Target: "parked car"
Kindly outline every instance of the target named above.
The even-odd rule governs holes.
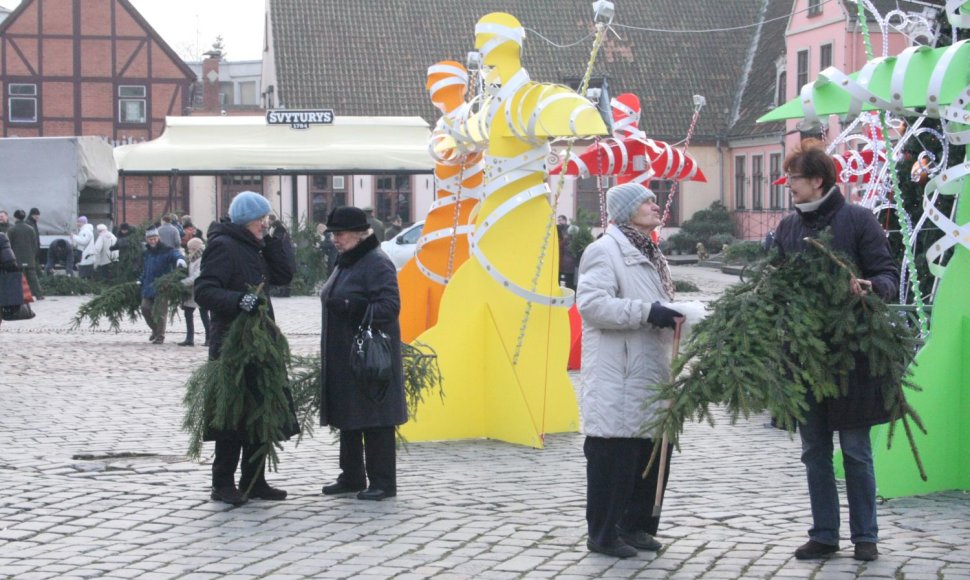
[[[423,220],[405,228],[392,238],[381,243],[381,248],[392,260],[398,270],[402,269],[415,254],[417,248],[416,244],[421,235],[424,224]]]

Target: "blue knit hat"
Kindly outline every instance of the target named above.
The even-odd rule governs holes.
[[[640,184],[631,182],[618,185],[611,188],[606,192],[606,199],[607,211],[610,221],[619,224],[628,223],[636,210],[643,203],[649,199],[657,199],[652,191]]]
[[[268,200],[256,192],[248,191],[243,191],[233,198],[228,211],[230,219],[234,224],[245,224],[268,215],[272,209]]]

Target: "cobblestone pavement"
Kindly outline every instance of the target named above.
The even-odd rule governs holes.
[[[954,492],[884,502],[879,505],[882,557],[869,565],[853,560],[847,538],[839,555],[823,562],[796,562],[791,552],[805,540],[810,518],[798,443],[757,417],[732,425],[687,425],[682,452],[675,454],[660,536],[665,549],[622,561],[585,551],[585,465],[580,434],[551,435],[543,451],[484,440],[409,444],[399,455],[399,497],[378,503],[322,496],[319,489],[338,475],[335,437],[324,431],[282,452],[280,470],[269,479],[291,493],[285,502],[254,501],[237,509],[208,499],[209,464],[186,460],[187,437],[180,430],[182,384],[192,369],[205,360],[204,348],[178,347],[185,327],[177,320],[163,346],[152,346],[142,323],[125,324],[121,332],[67,328],[83,298],[55,296],[36,305],[35,320],[2,324],[0,336],[0,577],[25,578],[444,578],[870,578],[970,578],[970,495]],[[279,321],[296,352],[311,352],[318,344],[319,301],[301,297],[276,300]],[[674,277],[698,282],[701,299],[713,296],[733,278],[691,267],[676,267]]]

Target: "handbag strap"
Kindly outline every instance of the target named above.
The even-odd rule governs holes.
[[[365,310],[362,320],[360,324],[360,329],[370,329],[372,325],[373,319],[373,304],[369,303]]]

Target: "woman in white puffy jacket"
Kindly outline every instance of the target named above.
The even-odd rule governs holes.
[[[117,239],[104,224],[97,225],[97,237],[94,243],[88,246],[91,250],[88,255],[93,257],[93,265],[99,278],[105,280],[112,278],[112,264],[118,260],[117,251],[112,251],[111,247],[116,243]],[[82,252],[82,264],[84,264],[84,255]]]
[[[642,425],[660,408],[659,404],[646,409],[643,404],[655,394],[657,385],[668,379],[675,318],[682,315],[673,301],[674,287],[666,260],[650,236],[661,223],[661,210],[652,191],[639,184],[627,183],[612,187],[606,195],[610,224],[602,237],[587,247],[580,262],[577,303],[583,322],[582,359],[582,383],[579,400],[587,461],[587,520],[589,536],[587,546],[590,550],[621,558],[635,556],[638,550],[657,551],[662,545],[654,539],[660,520],[652,515],[658,476],[658,460],[646,479],[640,478],[656,442],[649,435],[641,433]]]
[[[80,259],[77,263],[80,277],[85,278],[91,278],[93,274],[96,260],[94,249],[95,236],[93,224],[88,223],[87,216],[80,216],[77,221],[78,233],[73,235],[73,242],[76,250],[80,252]]]

